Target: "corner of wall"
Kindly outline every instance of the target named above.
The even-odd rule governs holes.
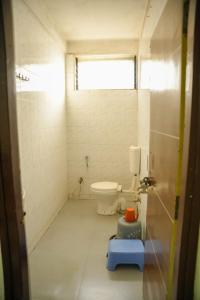
[[[56,28],[56,26],[53,20],[48,13],[48,11],[43,1],[37,0],[31,1],[33,0],[23,0],[23,2],[27,5],[34,15],[38,20],[41,24],[41,25],[45,27],[46,31],[48,31],[48,32],[57,43],[64,53],[66,53],[66,42],[58,32]]]

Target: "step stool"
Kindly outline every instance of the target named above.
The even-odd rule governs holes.
[[[137,239],[131,239],[133,240],[127,239],[113,239],[109,241],[108,256],[107,265],[107,269],[110,271],[114,271],[117,265],[122,264],[135,264],[139,266],[141,272],[144,268],[144,246],[142,241]]]

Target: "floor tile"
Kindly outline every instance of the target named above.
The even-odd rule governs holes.
[[[113,272],[109,272],[106,268],[106,256],[109,237],[117,232],[117,216],[101,216],[96,214],[96,204],[94,200],[74,200],[68,201],[40,241],[30,256],[29,259],[31,283],[32,300],[109,300],[113,299],[118,300],[134,300],[132,299],[142,300],[142,286],[143,274],[134,266],[120,266]]]

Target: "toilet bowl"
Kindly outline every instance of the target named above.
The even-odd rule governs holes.
[[[122,186],[115,182],[107,182],[103,181],[105,182],[97,182],[93,183],[90,187],[97,201],[97,213],[103,215],[112,215],[116,213],[118,205],[118,200],[117,202],[118,196],[118,192],[120,192],[122,187]]]
[[[130,171],[133,176],[131,187],[127,190],[121,188],[123,187],[116,182],[110,182],[104,181],[91,184],[90,188],[98,202],[97,205],[97,213],[104,215],[114,215],[117,211],[121,211],[125,210],[126,206],[126,200],[122,197],[120,198],[118,194],[120,192],[122,196],[123,193],[132,195],[134,197],[138,198],[138,187],[140,168],[140,164],[141,150],[139,146],[130,145],[129,149],[129,153]]]

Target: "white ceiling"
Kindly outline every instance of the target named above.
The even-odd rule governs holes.
[[[57,30],[65,40],[69,40],[114,39],[137,39],[140,37],[141,29],[144,17],[147,0],[43,0],[44,4],[46,5],[48,14],[53,21]]]

